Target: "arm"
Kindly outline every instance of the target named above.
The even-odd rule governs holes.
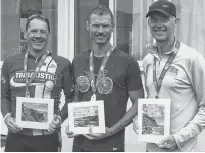
[[[2,67],[1,74],[1,110],[3,117],[9,113],[11,113],[11,99],[10,99],[11,97],[10,92],[11,94],[10,90],[9,83],[8,65],[6,60],[5,60]]]
[[[111,136],[117,133],[122,130],[132,122],[132,120],[137,113],[138,109],[138,99],[144,97],[144,92],[143,88],[140,74],[140,70],[138,64],[135,60],[136,59],[132,58],[129,63],[127,67],[127,69],[125,79],[125,85],[128,91],[129,96],[133,104],[131,108],[127,111],[123,117],[110,128],[106,128],[106,133],[104,134],[92,134],[92,136],[97,137],[94,139],[103,139]],[[86,136],[90,139],[92,139],[93,138]]]
[[[117,133],[122,130],[132,122],[133,118],[137,115],[138,107],[138,99],[144,97],[144,92],[143,88],[133,91],[130,91],[129,94],[131,100],[133,104],[132,106],[120,120],[110,128],[107,128],[106,126],[106,130],[105,134],[94,134],[92,133],[92,129],[90,129],[90,135],[85,135],[87,138],[92,140],[94,139],[101,140],[99,139],[104,139],[111,136],[116,134]]]
[[[123,118],[119,120],[116,124],[111,127],[112,130],[110,131],[113,131],[112,134],[116,134],[117,133],[123,129],[131,123],[133,119],[137,114],[138,108],[138,99],[140,98],[144,98],[144,91],[142,87],[141,89],[139,89],[135,91],[130,91],[129,94],[131,100],[133,105],[132,106],[126,113],[123,117]]]
[[[9,76],[8,72],[9,68],[7,61],[8,60],[5,60],[2,67],[1,76],[1,107],[1,111],[4,118],[4,121],[8,128],[10,132],[16,133],[22,131],[20,130],[24,130],[16,124],[14,119],[11,114],[11,93],[9,84]]]
[[[182,128],[180,131],[173,135],[177,144],[178,147],[180,147],[187,141],[201,133],[202,131],[205,127],[205,86],[205,61],[203,57],[202,56],[198,56],[191,64],[190,69],[191,76],[190,80],[192,81],[193,90],[194,90],[196,94],[196,98],[198,103],[198,111],[195,116],[189,123],[186,127]]]
[[[134,58],[132,58],[129,63],[127,67],[125,83],[126,87],[127,87],[129,96],[131,101],[133,105],[132,106],[120,120],[115,124],[111,127],[111,130],[114,135],[123,129],[131,123],[133,119],[137,114],[138,108],[138,99],[140,98],[144,98],[144,92],[142,84],[141,75],[139,74],[141,74],[139,66],[137,62]]]
[[[73,75],[72,68],[70,62],[68,62],[68,65],[66,65],[62,72],[62,87],[65,97],[65,103],[63,107],[58,114],[59,115],[54,114],[54,117],[51,123],[50,124],[48,131],[53,132],[62,124],[67,117],[68,116],[68,112],[67,103],[72,101],[74,92],[73,89]]]

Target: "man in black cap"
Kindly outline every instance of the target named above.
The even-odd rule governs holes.
[[[148,19],[148,23],[152,35],[156,41],[156,44],[147,46],[149,53],[143,60],[143,68],[145,76],[145,82],[148,98],[171,99],[171,106],[170,135],[157,143],[158,144],[148,143],[147,146],[147,151],[152,151],[156,152],[161,151],[187,151],[185,152],[196,151],[197,135],[202,132],[205,126],[205,61],[203,57],[200,53],[181,42],[180,43],[174,35],[174,30],[177,24],[178,20],[176,16],[176,8],[174,4],[168,1],[163,0],[152,3],[146,16]],[[134,126],[136,132],[136,126]]]

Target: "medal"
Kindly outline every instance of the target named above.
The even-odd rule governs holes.
[[[160,97],[158,96],[161,88],[162,82],[164,78],[166,73],[167,73],[167,71],[171,65],[178,51],[180,46],[180,42],[177,40],[175,44],[175,47],[173,52],[169,57],[159,77],[158,81],[157,82],[156,69],[156,57],[154,57],[153,70],[153,81],[157,94],[155,98],[157,99]]]
[[[30,98],[30,93],[26,91],[25,96],[25,97]]]
[[[108,77],[103,77],[99,80],[98,85],[98,91],[102,94],[107,94],[111,92],[113,87],[113,81]]]
[[[85,76],[79,76],[76,81],[77,83],[78,89],[82,92],[87,92],[88,91],[90,87],[90,83],[88,78]]]
[[[99,70],[97,75],[97,79],[95,79],[94,68],[94,59],[93,61],[94,52],[92,49],[90,53],[89,63],[90,69],[90,73],[91,85],[93,93],[94,93],[92,97],[91,96],[91,100],[94,99],[96,99],[96,95],[95,95],[97,88],[99,82],[101,78],[101,74],[103,74],[104,69],[108,60],[110,55],[112,52],[114,48],[114,47],[111,46],[104,57]],[[106,83],[108,84],[103,84],[101,85],[102,93],[106,91],[107,91],[107,86],[109,90],[110,85],[111,87],[110,83]],[[99,88],[98,89],[99,91]]]
[[[48,90],[52,90],[54,85],[53,81],[47,81],[45,85]]]
[[[91,101],[96,101],[96,95],[94,93],[91,98]]]

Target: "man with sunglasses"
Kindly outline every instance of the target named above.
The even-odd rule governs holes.
[[[47,50],[47,45],[49,40],[50,32],[50,26],[49,21],[46,17],[39,14],[36,14],[29,17],[26,24],[25,38],[27,39],[28,47],[27,52],[12,56],[7,58],[4,62],[2,67],[1,78],[1,111],[4,117],[4,121],[8,128],[8,132],[5,149],[6,152],[11,152],[15,151],[22,152],[24,151],[29,152],[42,152],[46,151],[53,152],[57,152],[60,146],[59,138],[60,136],[60,126],[61,120],[59,112],[59,108],[61,91],[63,89],[65,96],[66,103],[67,102],[71,101],[73,91],[72,76],[71,64],[68,59],[59,56],[55,56]],[[37,129],[33,129],[23,128],[16,124],[15,118],[16,116],[16,98],[18,97],[39,98],[54,99],[54,116],[53,120],[49,125],[49,130]]]
[[[145,82],[148,98],[171,99],[171,107],[170,135],[157,143],[158,144],[150,143],[147,144],[147,152],[167,152],[171,151],[182,152],[187,152],[196,151],[197,141],[197,135],[200,134],[205,127],[205,61],[202,55],[194,49],[179,41],[174,35],[175,28],[179,19],[176,16],[176,8],[173,3],[165,0],[160,0],[155,2],[149,7],[149,11],[146,16],[148,19],[148,24],[152,35],[156,41],[156,44],[147,46],[149,53],[143,60],[143,67],[145,75]]]

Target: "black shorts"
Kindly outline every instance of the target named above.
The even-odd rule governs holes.
[[[9,133],[7,136],[5,150],[5,152],[57,152],[58,150],[59,143],[58,138],[58,134],[56,133],[47,135],[33,136],[28,136],[24,135],[16,134]]]

